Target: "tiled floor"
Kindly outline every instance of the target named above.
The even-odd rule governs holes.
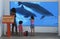
[[[0,39],[60,39],[60,36],[59,38],[58,34],[54,33],[56,34],[50,33],[52,34],[46,33],[42,33],[38,34],[35,34],[35,36],[21,36],[23,37],[19,36],[12,36],[9,38],[5,36],[2,36]]]

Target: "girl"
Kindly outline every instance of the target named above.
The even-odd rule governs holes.
[[[34,27],[34,18],[35,17],[31,16],[31,27],[30,25],[31,31],[31,35],[34,35],[35,30]]]
[[[24,22],[20,21],[19,22],[19,27],[18,25],[19,31],[19,35],[22,36],[23,34],[23,30],[22,23]]]

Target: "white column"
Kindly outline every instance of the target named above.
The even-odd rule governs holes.
[[[2,18],[3,8],[3,4],[2,6],[3,2],[4,1],[0,0],[0,38],[2,35]]]
[[[59,1],[59,8],[58,6],[59,11],[59,15],[58,24],[59,22],[58,29],[58,34],[60,37],[60,0]]]
[[[9,1],[11,0],[5,0],[3,1],[4,3],[4,8],[3,6],[4,10],[4,15],[9,15],[10,13],[10,6]],[[3,30],[4,34],[5,35],[6,35],[7,27],[6,23],[5,25],[4,23],[4,32]]]
[[[8,0],[4,0],[4,15],[9,15],[10,13],[10,3],[9,5],[10,1]]]

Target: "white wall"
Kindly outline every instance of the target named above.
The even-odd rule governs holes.
[[[60,0],[59,1],[59,17],[58,21],[59,25],[58,28],[58,34],[60,37]]]
[[[28,2],[32,1],[30,2],[35,1],[39,1],[43,2],[48,1],[49,3],[49,1],[53,2],[58,0],[9,0],[12,1],[21,1]]]
[[[56,27],[35,27],[35,31],[37,32],[48,33],[58,33],[57,30],[59,29]],[[9,13],[9,2],[12,1],[25,1],[23,2],[27,1],[28,2],[29,1],[30,3],[31,0],[4,0],[4,14],[7,15],[5,14],[9,15],[10,11]],[[58,0],[33,0],[31,1],[36,1],[45,2],[49,1],[47,2],[54,2]],[[28,27],[24,27],[24,31],[27,30],[29,30],[30,33],[30,28]],[[6,35],[5,31],[6,33],[6,24],[4,27],[4,32]]]
[[[3,2],[4,1],[0,0],[0,38],[2,34],[2,19],[3,7]]]

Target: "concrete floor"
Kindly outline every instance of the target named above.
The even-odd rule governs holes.
[[[39,34],[35,34],[35,36],[12,36],[9,38],[5,36],[0,37],[0,39],[60,39],[60,38],[57,33],[41,33]]]

